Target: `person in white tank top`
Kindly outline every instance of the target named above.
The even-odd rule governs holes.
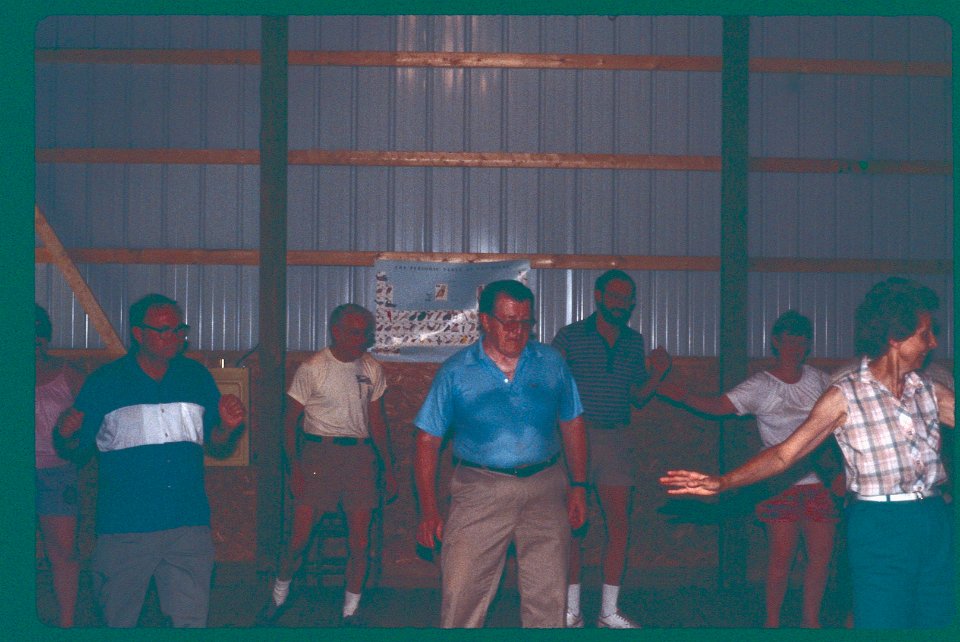
[[[761,440],[765,448],[781,443],[801,424],[830,381],[828,374],[804,364],[811,346],[813,331],[810,319],[794,310],[788,310],[777,319],[771,331],[772,350],[776,360],[770,368],[755,374],[729,391],[718,396],[703,396],[692,394],[683,382],[675,379],[658,387],[659,394],[703,413],[713,415],[753,415],[756,419]],[[790,570],[802,537],[808,560],[805,568],[801,625],[806,628],[819,628],[821,605],[826,586],[839,512],[825,485],[831,485],[832,479],[821,479],[812,469],[795,475],[791,486],[757,505],[756,516],[765,525],[768,537],[769,551],[765,584],[766,628],[780,627],[781,610],[788,585]],[[842,482],[834,485],[842,497]]]

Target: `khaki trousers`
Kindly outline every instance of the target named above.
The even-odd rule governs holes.
[[[444,529],[441,558],[442,589],[441,626],[445,628],[481,627],[492,599],[497,591],[509,543],[514,542],[518,564],[518,582],[521,600],[521,621],[523,627],[563,627],[566,597],[567,561],[570,542],[570,530],[566,507],[567,480],[564,466],[557,464],[530,477],[522,478],[461,466],[455,470],[451,482],[451,510]]]

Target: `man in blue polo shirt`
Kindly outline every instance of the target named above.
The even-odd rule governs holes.
[[[418,429],[414,474],[422,512],[416,540],[431,550],[442,539],[441,566],[442,583],[441,626],[445,628],[482,627],[489,605],[498,588],[508,546],[513,541],[517,554],[522,626],[563,628],[566,593],[566,569],[571,527],[578,528],[585,520],[586,447],[580,398],[572,375],[558,351],[531,339],[534,294],[520,282],[507,280],[487,284],[479,297],[479,317],[483,334],[481,340],[450,357],[438,371],[425,401],[414,422]],[[439,448],[447,432],[452,430],[452,446],[455,468],[451,482],[451,504],[446,522],[439,513],[435,487]],[[567,466],[560,465],[564,454]]]
[[[58,438],[68,448],[96,447],[99,454],[97,518],[97,540],[92,562],[94,585],[106,624],[112,627],[136,626],[151,577],[155,580],[162,610],[178,628],[206,626],[214,554],[209,525],[210,511],[204,485],[204,443],[227,444],[245,419],[242,402],[232,394],[221,397],[212,376],[202,364],[182,356],[189,327],[183,323],[183,313],[175,301],[153,293],[134,303],[130,310],[131,353],[98,369],[87,379],[72,408],[58,427]]]

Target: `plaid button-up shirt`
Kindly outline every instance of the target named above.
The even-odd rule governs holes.
[[[835,382],[847,401],[847,420],[834,431],[845,460],[845,470],[848,490],[866,496],[930,490],[945,481],[946,473],[940,457],[941,440],[938,407],[932,382],[913,371],[906,376],[902,397],[898,399],[872,375],[868,367],[868,361],[865,357],[858,367]]]

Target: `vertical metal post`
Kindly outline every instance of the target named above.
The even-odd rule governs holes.
[[[261,20],[260,147],[260,221],[259,310],[259,355],[260,379],[256,388],[256,427],[252,434],[257,472],[257,556],[258,569],[272,564],[281,539],[284,489],[281,472],[283,399],[285,388],[286,332],[287,181],[287,77],[288,21],[286,16],[262,16]]]
[[[721,389],[726,391],[746,377],[748,358],[747,350],[748,340],[747,310],[748,290],[747,221],[749,160],[748,155],[748,108],[749,16],[728,16],[723,18],[722,68],[721,229],[720,284],[720,341],[719,370]],[[722,588],[744,581],[746,567],[746,549],[742,529],[737,528],[734,518],[726,518],[720,524],[718,580]],[[720,428],[719,464],[721,472],[726,471],[734,455],[734,434],[723,421]]]

